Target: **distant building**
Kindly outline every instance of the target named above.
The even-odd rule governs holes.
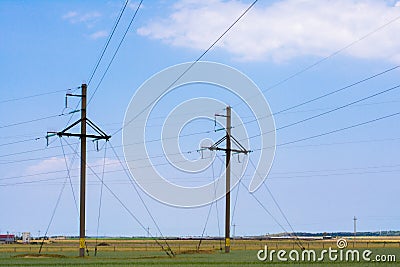
[[[2,234],[4,235],[0,235],[0,243],[10,244],[15,242],[15,235],[11,234]]]
[[[29,244],[31,239],[31,233],[29,232],[23,232],[22,235],[22,242],[25,244]]]

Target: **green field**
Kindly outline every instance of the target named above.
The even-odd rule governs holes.
[[[295,249],[301,253],[297,246],[291,240],[277,241],[255,240],[233,240],[232,245],[232,251],[227,255],[220,250],[220,241],[203,240],[200,251],[195,250],[199,241],[193,240],[181,240],[167,241],[176,255],[170,258],[153,240],[129,240],[103,239],[98,242],[104,242],[105,246],[98,247],[98,254],[94,257],[94,240],[88,240],[89,257],[81,258],[77,257],[78,251],[77,240],[54,241],[44,246],[40,257],[37,253],[39,246],[18,244],[0,245],[0,266],[134,266],[247,266],[262,265],[285,266],[371,266],[398,266],[400,262],[400,242],[392,240],[370,240],[354,244],[354,248],[360,251],[368,249],[373,252],[371,259],[376,255],[395,255],[397,262],[348,262],[342,261],[330,262],[327,257],[321,262],[298,261],[280,262],[275,258],[274,262],[257,260],[257,253],[266,243],[270,249],[283,249],[289,251]],[[329,247],[336,248],[335,241],[303,241],[303,246],[307,249],[315,249],[318,255],[321,250]],[[350,241],[347,249],[353,249],[353,245]]]

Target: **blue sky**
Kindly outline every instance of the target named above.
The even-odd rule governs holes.
[[[6,215],[0,221],[0,231],[44,233],[67,174],[60,140],[55,137],[47,148],[44,137],[47,131],[58,131],[64,128],[70,116],[60,116],[17,125],[11,125],[63,113],[66,88],[75,88],[87,82],[124,1],[0,1],[2,37],[0,42],[1,74],[0,107],[0,208]],[[252,79],[264,93],[273,113],[341,88],[394,67],[400,63],[399,35],[400,25],[400,4],[395,1],[350,0],[324,1],[283,0],[279,1],[259,1],[203,59],[223,63],[238,69]],[[266,183],[295,231],[325,232],[352,231],[352,216],[358,217],[358,231],[399,229],[400,216],[394,207],[399,201],[399,117],[395,116],[372,123],[316,138],[277,147],[274,163]],[[144,1],[110,69],[88,108],[88,117],[108,133],[113,133],[121,127],[130,99],[143,82],[156,73],[172,65],[195,60],[250,5],[250,1],[187,1]],[[328,114],[276,132],[277,145],[354,125],[398,112],[399,98],[398,89]],[[236,235],[249,235],[280,232],[289,228],[264,186],[254,194],[274,216],[268,215],[247,190],[248,180],[244,177],[243,186],[234,188],[232,206],[237,201],[232,222],[236,224]],[[399,68],[330,96],[278,115],[274,117],[277,128],[296,122],[399,85]],[[140,194],[156,219],[164,235],[201,235],[210,206],[190,209],[174,208],[158,202],[139,190]],[[107,147],[105,182],[153,234],[158,235],[154,225],[112,151]],[[148,138],[159,138],[164,116],[169,113],[176,100],[207,96],[222,99],[247,120],[251,119],[236,98],[209,86],[191,86],[180,88],[180,93],[166,97],[149,122],[154,128]],[[103,195],[99,231],[100,235],[146,235],[146,233],[121,206],[106,189]],[[68,181],[49,231],[49,235],[78,234],[78,217],[71,188]],[[139,2],[131,2],[124,14],[88,91],[92,94]],[[95,176],[88,175],[87,234],[96,235],[100,184]],[[224,201],[217,201],[218,213],[214,206],[205,232],[209,235],[218,235],[223,226]],[[181,138],[182,151],[195,151],[203,138],[220,139],[221,132]],[[88,142],[88,163],[101,175],[104,151],[94,151],[94,144]],[[199,120],[186,126],[181,134],[214,130],[214,122]],[[177,174],[170,180],[183,181],[193,185],[211,180],[211,169],[197,177]],[[78,140],[70,138],[63,142],[68,164],[74,159],[73,150],[65,143],[76,144]],[[119,156],[123,158],[121,132],[110,139]],[[78,195],[78,165],[72,164],[71,172],[74,191]],[[224,159],[220,153],[213,169],[219,170]],[[159,142],[148,144],[157,155]],[[166,163],[165,158],[155,158],[154,165]],[[170,165],[160,165],[161,171],[168,174]],[[69,99],[70,107],[75,107],[77,99]],[[42,139],[9,144],[38,137]],[[249,126],[250,136],[258,133]],[[19,98],[52,92],[38,97]],[[210,111],[210,116],[222,110]],[[252,143],[252,149],[257,149],[257,143]],[[187,157],[199,157],[198,152]]]

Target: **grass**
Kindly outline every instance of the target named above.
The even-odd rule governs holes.
[[[250,240],[232,241],[232,253],[226,254],[220,250],[219,241],[203,241],[200,253],[195,250],[198,241],[190,240],[168,241],[177,255],[171,258],[162,251],[150,240],[116,240],[108,239],[99,241],[110,245],[98,247],[98,255],[94,256],[94,243],[89,241],[90,255],[83,258],[77,257],[77,240],[56,241],[50,244],[46,244],[42,253],[41,257],[37,257],[38,245],[0,245],[0,266],[127,266],[245,266],[264,265],[283,266],[356,266],[397,266],[399,263],[357,262],[329,262],[326,257],[324,262],[282,262],[258,261],[256,252],[267,243],[270,249],[283,249],[289,252],[293,247],[293,242],[288,240],[280,241]],[[375,255],[395,255],[398,262],[400,261],[400,250],[399,243],[379,240],[379,242],[373,242],[356,244],[357,249],[362,250],[367,246]],[[315,241],[309,242],[305,241],[303,245],[307,248],[314,249],[319,253],[322,247],[326,248],[335,243],[331,241]],[[350,243],[348,249],[353,249]],[[336,245],[331,247],[335,249]]]

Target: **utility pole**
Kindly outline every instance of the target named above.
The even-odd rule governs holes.
[[[237,225],[236,224],[231,225],[233,226],[233,237],[232,235],[233,239],[236,235],[235,231],[236,233],[235,229],[236,231],[236,228]]]
[[[357,219],[354,215],[353,222],[354,220],[354,236],[353,247],[354,247],[356,240],[356,223]]]
[[[226,151],[226,205],[225,212],[226,210],[225,223],[225,253],[229,253],[230,251],[230,176],[231,170],[230,166],[231,150],[231,108],[229,105],[226,109],[226,148],[225,153]]]
[[[87,109],[86,111],[87,101],[87,85],[82,83],[81,90],[82,88],[81,103],[81,137],[80,135],[81,143],[81,151],[80,174],[80,220],[79,251],[79,256],[84,258],[85,248],[85,219],[86,211],[85,213],[86,201],[86,117]]]
[[[87,85],[82,83],[81,88],[81,94],[77,95],[68,93],[66,95],[66,107],[67,105],[67,97],[81,97],[81,118],[69,126],[61,132],[48,132],[46,138],[56,135],[60,137],[65,136],[71,137],[69,136],[79,137],[81,142],[81,150],[80,173],[80,220],[79,243],[79,256],[84,257],[85,250],[86,244],[85,238],[86,234],[85,227],[86,203],[86,142],[87,138],[91,138],[97,141],[103,139],[107,141],[112,137],[106,134],[98,127],[91,121],[87,117]],[[66,132],[69,130],[80,123],[80,134]],[[98,134],[87,134],[87,125],[88,125]]]
[[[226,191],[225,202],[226,206],[225,213],[225,253],[230,253],[230,176],[231,172],[230,163],[231,154],[232,152],[248,154],[250,151],[245,149],[231,134],[231,107],[227,105],[226,110],[226,115],[220,115],[216,114],[216,116],[226,117],[226,135],[211,146],[202,148],[208,149],[212,151],[225,151],[226,155]],[[224,140],[226,143],[226,147],[222,148],[218,147]],[[231,146],[232,141],[239,149],[232,149]]]

